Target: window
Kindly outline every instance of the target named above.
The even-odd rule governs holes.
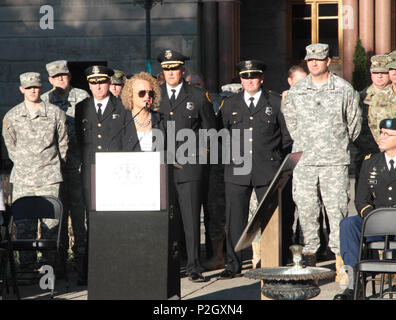
[[[289,15],[289,61],[294,64],[299,62],[305,58],[305,47],[311,43],[325,43],[329,44],[333,61],[335,63],[341,63],[342,53],[342,31],[341,22],[342,20],[341,1],[317,0],[290,0],[288,5]]]

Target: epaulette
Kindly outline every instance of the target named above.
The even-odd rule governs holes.
[[[209,91],[206,91],[206,97],[209,102],[212,103],[212,101],[210,97]]]
[[[365,156],[364,160],[367,160],[371,158],[371,154],[369,154]]]
[[[270,95],[274,95],[279,97],[283,96],[281,94],[272,90],[268,90],[268,92]]]

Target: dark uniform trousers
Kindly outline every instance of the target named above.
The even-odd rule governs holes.
[[[245,164],[235,164],[233,159],[235,156],[231,147],[231,163],[225,166],[224,178],[225,182],[227,246],[227,268],[236,273],[240,273],[242,265],[241,253],[235,253],[234,248],[244,229],[248,220],[250,196],[254,187],[258,201],[261,201],[273,177],[278,169],[285,154],[290,151],[292,141],[288,132],[283,115],[280,110],[280,96],[263,91],[255,107],[251,109],[246,105],[243,91],[225,100],[221,113],[223,127],[230,131],[234,129],[239,129],[240,151],[248,154],[252,165],[250,173],[242,175],[235,174],[234,169],[242,166]],[[252,131],[251,149],[245,151],[244,140],[244,129]],[[239,134],[234,131],[232,134]],[[232,135],[231,139],[236,138]]]
[[[182,220],[185,236],[187,256],[186,274],[203,271],[199,261],[200,251],[200,228],[201,194],[202,166],[199,164],[198,153],[198,148],[195,154],[187,154],[191,158],[195,158],[196,164],[188,163],[175,167],[173,171],[173,177],[176,189],[178,206]],[[175,133],[182,129],[190,129],[194,131],[198,142],[198,129],[216,129],[216,120],[212,105],[207,99],[205,91],[184,82],[175,102],[171,103],[166,88],[166,84],[163,84],[161,88],[162,98],[159,110],[164,116],[168,123],[174,121]],[[176,152],[184,142],[175,141]],[[167,131],[167,139],[174,139],[168,129]],[[168,149],[168,153],[173,151]]]
[[[359,215],[345,218],[340,222],[340,253],[343,260],[344,264],[354,267],[357,263],[358,259],[361,231],[364,217],[373,210],[377,208],[388,207],[394,207],[396,204],[396,177],[392,176],[388,169],[385,159],[385,156],[382,152],[367,156],[363,162],[361,170],[355,198],[355,204]],[[366,241],[368,242],[381,240],[381,237],[367,237]]]
[[[89,238],[89,212],[93,210],[91,194],[92,190],[91,182],[92,178],[92,167],[95,163],[95,156],[96,152],[116,151],[121,151],[122,145],[120,132],[125,122],[126,111],[118,99],[111,95],[110,96],[108,103],[101,118],[97,115],[93,97],[85,99],[76,105],[75,118],[76,137],[79,144],[81,154],[82,162],[81,170],[84,199],[87,217],[87,239]],[[83,265],[83,278],[87,278],[88,252],[88,240],[87,240]]]

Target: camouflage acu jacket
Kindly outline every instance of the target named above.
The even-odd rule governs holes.
[[[299,164],[308,165],[348,165],[350,162],[349,143],[357,138],[360,132],[362,119],[361,112],[359,105],[359,95],[348,82],[330,72],[329,80],[319,88],[312,83],[310,75],[297,83],[289,90],[288,97],[284,102],[282,108],[288,129],[293,140],[293,152],[304,151]]]
[[[90,97],[88,93],[84,90],[77,88],[71,88],[68,94],[63,96],[59,95],[55,90],[51,90],[45,93],[41,97],[41,99],[46,102],[56,105],[63,110],[66,114],[66,121],[69,139],[69,142],[67,158],[66,169],[77,169],[80,167],[81,161],[80,153],[76,138],[74,121],[75,119],[75,107],[77,103],[85,99]]]
[[[375,95],[372,99],[368,112],[368,124],[370,129],[377,144],[379,143],[379,135],[380,131],[379,128],[379,124],[382,119],[389,118],[396,118],[396,93],[393,89],[392,84],[390,84],[381,91]]]
[[[14,163],[10,178],[10,182],[16,184],[21,184],[29,186],[41,186],[60,182],[62,181],[61,168],[61,161],[65,161],[68,145],[68,138],[66,126],[66,117],[64,112],[56,106],[42,102],[36,114],[31,117],[23,102],[8,111],[3,120],[3,125],[2,132],[9,156]]]

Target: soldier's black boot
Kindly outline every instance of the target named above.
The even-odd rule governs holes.
[[[347,272],[348,278],[348,287],[341,293],[334,296],[333,300],[353,300],[354,298],[354,280],[356,273],[352,267],[348,266],[344,266]]]

